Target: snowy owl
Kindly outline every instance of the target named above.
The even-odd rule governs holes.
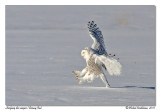
[[[110,87],[110,86],[104,73],[103,72],[102,67],[103,67],[107,70],[110,75],[120,75],[122,66],[121,65],[117,60],[112,57],[114,56],[108,55],[108,54],[105,48],[104,40],[103,37],[102,33],[95,23],[93,22],[95,21],[90,21],[92,22],[88,22],[88,27],[90,36],[93,40],[93,43],[90,48],[86,48],[82,50],[81,55],[82,56],[83,56],[86,61],[87,65],[82,71],[73,71],[74,74],[77,78],[77,80],[79,83],[80,84],[86,81],[91,82],[97,77],[100,77],[106,86],[106,87]],[[82,76],[84,77],[81,77]]]
[[[87,65],[82,71],[73,71],[73,72],[75,75],[79,84],[81,84],[85,82],[86,81],[91,82],[96,78],[100,77],[103,82],[106,86],[106,87],[110,87],[109,83],[108,82],[104,73],[103,74],[102,66],[96,63],[95,62],[95,57],[96,57],[94,53],[93,53],[91,49],[87,48],[85,48],[85,49],[81,51],[81,56],[83,56],[86,61]]]

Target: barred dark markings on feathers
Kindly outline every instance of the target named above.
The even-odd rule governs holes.
[[[104,41],[102,33],[99,28],[98,28],[96,24],[94,24],[94,21],[90,21],[92,22],[88,22],[88,27],[90,35],[92,39],[95,39],[91,47],[93,49],[94,53],[99,54],[97,55],[102,55],[103,54],[108,55],[106,50],[105,47]]]
[[[101,66],[95,63],[95,58],[93,56],[93,54],[92,54],[89,59],[87,63],[87,66],[88,70],[91,74],[95,74],[97,76],[102,73],[103,73]]]

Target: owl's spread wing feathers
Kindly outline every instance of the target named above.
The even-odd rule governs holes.
[[[97,55],[102,55],[103,54],[107,55],[107,53],[105,49],[105,46],[103,37],[102,33],[95,23],[93,22],[95,21],[90,21],[92,22],[88,22],[88,26],[89,32],[90,35],[93,40],[93,43],[91,47],[93,49],[94,53],[99,54]]]
[[[122,69],[122,65],[115,59],[111,57],[103,55],[99,55],[95,54],[94,53],[95,63],[99,65],[103,65],[104,64],[107,69],[108,73],[111,75],[120,75]]]
[[[103,37],[102,33],[95,23],[93,22],[95,21],[90,21],[92,22],[88,22],[88,26],[89,32],[90,35],[93,40],[93,43],[90,49],[91,52],[92,50],[93,54],[93,55],[95,59],[95,63],[99,65],[100,65],[106,69],[107,69],[108,73],[111,75],[120,75],[122,69],[122,65],[115,59],[114,58],[109,56],[107,53],[107,51],[106,51]]]

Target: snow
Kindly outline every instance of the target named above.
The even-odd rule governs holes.
[[[156,106],[156,45],[155,20],[156,18],[154,6],[6,6],[6,105],[36,105],[51,106],[74,105],[93,106],[95,105],[110,106],[143,105]],[[96,79],[93,83],[88,83],[81,85],[78,84],[72,72],[74,70],[82,70],[86,65],[85,61],[80,54],[81,50],[92,45],[92,41],[87,30],[87,22],[90,20],[94,20],[98,25],[102,31],[108,53],[116,54],[116,57],[119,58],[122,65],[122,74],[119,76],[110,76],[106,71],[107,78],[112,88],[106,88],[100,79]]]

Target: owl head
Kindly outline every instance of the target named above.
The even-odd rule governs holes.
[[[91,54],[91,49],[87,48],[83,49],[81,52],[81,56],[85,59],[87,60],[87,58],[88,60]]]

